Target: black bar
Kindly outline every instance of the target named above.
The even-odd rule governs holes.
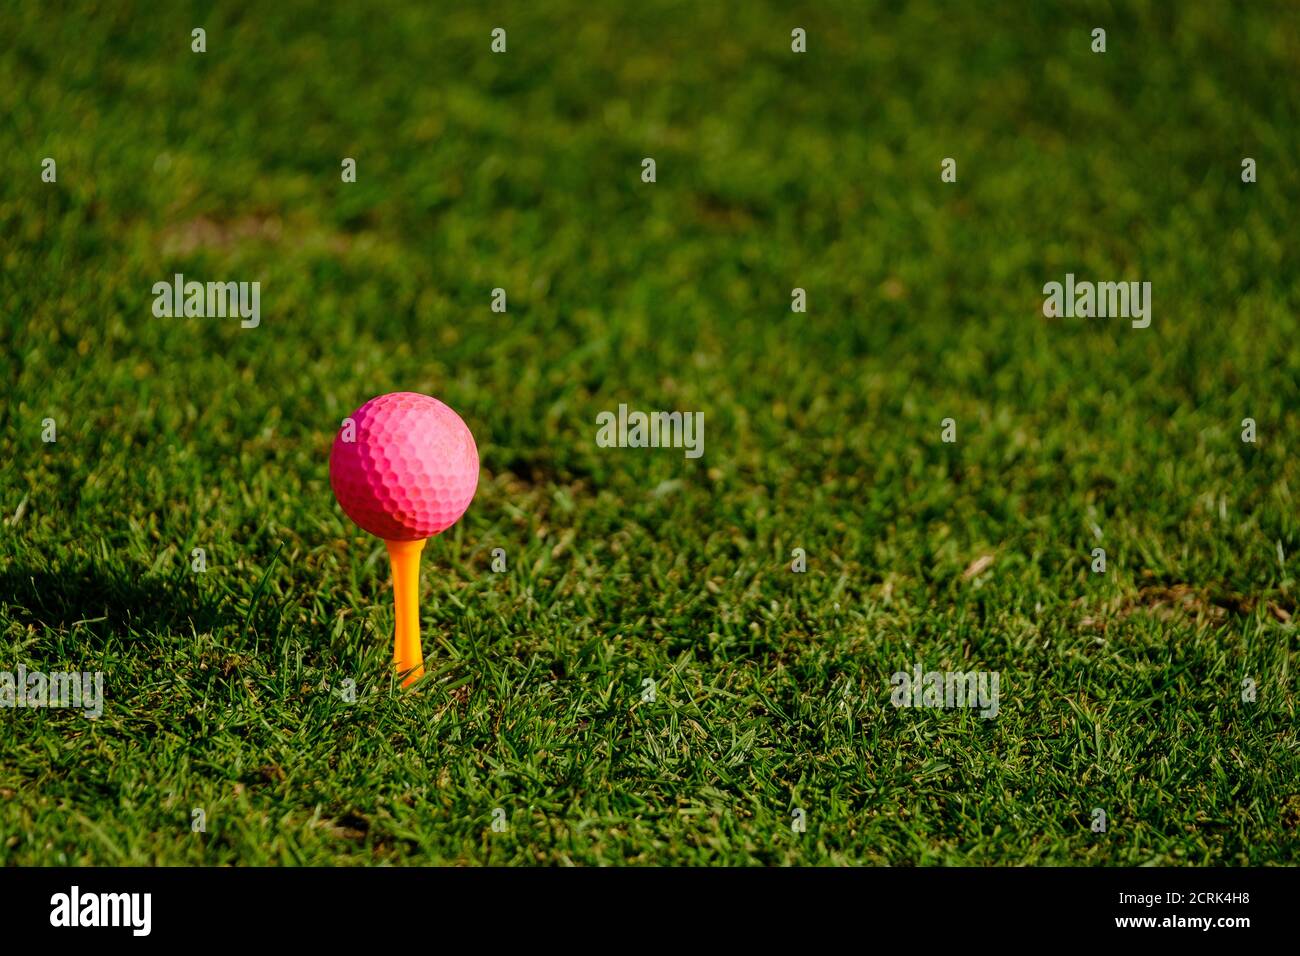
[[[522,944],[569,940],[575,932],[604,945],[625,945],[629,933],[690,924],[692,948],[712,936],[725,941],[789,929],[805,940],[842,936],[867,942],[930,940],[943,947],[1036,934],[1042,940],[1124,939],[1179,942],[1200,938],[1221,946],[1270,937],[1294,927],[1298,882],[1296,869],[663,869],[431,869],[427,868],[247,869],[0,869],[6,939],[38,935],[113,938],[132,944],[141,938],[214,944],[277,940],[328,945],[436,933],[427,942],[435,947],[467,933],[487,932],[494,943],[518,934]],[[132,927],[52,927],[58,893],[67,897],[69,912],[73,885],[85,914],[89,894],[149,893],[149,936],[137,938]],[[1154,919],[1154,926],[1118,925],[1118,919]],[[1165,922],[1210,919],[1210,927]],[[1226,919],[1247,921],[1231,927],[1214,922]]]

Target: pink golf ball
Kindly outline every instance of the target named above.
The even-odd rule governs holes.
[[[354,412],[337,433],[330,455],[330,480],[335,495],[344,512],[361,528],[385,540],[418,540],[438,534],[459,520],[475,494],[479,472],[478,450],[470,430],[456,412],[436,398],[413,392],[396,392],[372,398]]]

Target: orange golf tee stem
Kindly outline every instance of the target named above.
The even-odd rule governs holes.
[[[408,686],[424,674],[420,632],[418,587],[420,555],[426,540],[386,541],[392,569],[396,626],[394,644],[394,659],[398,676],[406,674],[401,684]]]

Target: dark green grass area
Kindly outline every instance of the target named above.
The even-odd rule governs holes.
[[[277,863],[1288,864],[1300,853],[1300,759],[1296,737],[1300,288],[1300,15],[1293,3],[1100,4],[548,2],[508,4],[6,4],[0,11],[0,669],[103,670],[105,714],[0,709],[0,863]],[[331,498],[326,457],[339,421],[368,397],[397,389],[439,395],[476,433],[484,471],[471,510],[423,553],[422,620],[429,675],[414,694],[396,690],[388,673],[393,619],[383,545],[352,526]],[[705,413],[705,454],[597,447],[596,415],[619,405]],[[154,318],[152,285],[179,272],[199,281],[260,281],[262,322]],[[891,707],[889,676],[922,667],[1000,674],[1001,713]],[[1153,283],[1152,321],[1043,318],[1042,287],[1065,277]],[[792,28],[808,30],[808,53],[790,53]],[[495,26],[508,29],[508,53],[489,52]],[[958,182],[940,182],[942,158],[958,160]],[[1242,157],[1258,161],[1258,183],[1241,182]],[[790,311],[792,288],[807,289],[808,313]],[[342,158],[357,159],[358,182],[340,182]],[[1095,26],[1108,29],[1106,54],[1089,51]],[[189,51],[195,26],[207,28],[207,53]],[[657,160],[657,183],[641,183],[642,158]],[[57,159],[57,184],[40,181],[45,156]],[[489,310],[495,287],[507,290],[508,313]]]

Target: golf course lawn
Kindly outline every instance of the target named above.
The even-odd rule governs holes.
[[[0,671],[102,672],[102,710],[0,707],[0,864],[694,864],[1288,865],[1300,858],[1300,638],[1300,225],[1300,14],[1293,3],[576,2],[318,4],[4,4],[0,31]],[[483,470],[463,519],[423,549],[420,613],[428,674],[408,693],[392,677],[394,614],[385,545],[350,522],[331,495],[327,457],[340,422],[367,399],[392,390],[431,393],[458,411],[476,437]],[[601,446],[597,416],[628,410],[703,413],[703,450]],[[894,707],[892,677],[916,669],[997,675],[997,714],[970,707]],[[154,285],[185,281],[259,283],[259,320],[157,316]],[[1125,317],[1044,316],[1045,284],[1150,282],[1149,327]]]

